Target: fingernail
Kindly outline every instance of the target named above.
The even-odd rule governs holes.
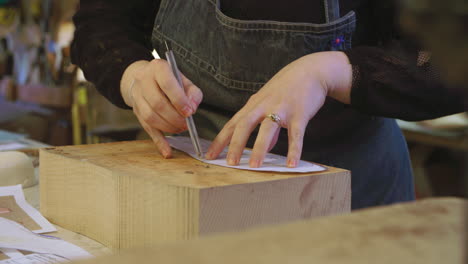
[[[297,161],[295,160],[288,160],[287,165],[287,167],[291,168],[295,168],[297,165]]]
[[[205,158],[211,160],[212,159],[212,155],[213,155],[211,150],[207,150],[209,151],[205,154]]]
[[[191,115],[193,111],[191,107],[189,106],[184,106],[182,110],[182,111],[185,116],[189,116]]]
[[[260,165],[260,161],[258,160],[250,160],[249,165],[251,168],[258,168]]]

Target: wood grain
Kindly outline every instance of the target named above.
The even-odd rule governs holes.
[[[149,141],[134,141],[91,145],[62,147],[42,149],[40,153],[40,172],[41,212],[52,222],[65,228],[88,236],[111,248],[116,249],[155,245],[162,242],[191,239],[208,233],[227,231],[237,231],[260,225],[277,223],[320,216],[350,212],[350,171],[328,167],[326,172],[299,174],[245,171],[210,165],[198,161],[179,151],[173,151],[174,159],[163,159],[158,153],[153,143]]]
[[[454,198],[442,198],[358,211],[345,215],[328,217],[269,227],[238,233],[224,234],[198,240],[167,244],[149,249],[130,250],[113,256],[103,257],[78,263],[81,264],[125,264],[129,263],[204,264],[283,264],[322,263],[326,264],[345,263],[355,264],[367,263],[392,264],[396,263],[431,264],[462,264],[467,262],[467,248],[466,237],[467,232],[466,211],[468,207],[468,201]]]

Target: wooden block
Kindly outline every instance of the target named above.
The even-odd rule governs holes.
[[[55,224],[75,232],[83,234],[115,249],[154,245],[166,241],[185,240],[214,232],[243,230],[253,226],[280,223],[294,220],[350,212],[350,171],[328,167],[327,171],[318,173],[296,174],[257,172],[239,170],[210,165],[198,161],[181,152],[174,151],[174,158],[166,160],[159,155],[153,143],[149,141],[136,141],[102,144],[51,148],[40,150],[40,183],[41,211],[45,217]]]
[[[465,264],[467,259],[467,233],[466,211],[468,207],[468,201],[454,198],[441,198],[358,211],[346,215],[327,217],[290,224],[267,227],[240,233],[219,235],[207,238],[164,245],[149,249],[134,249],[117,255],[98,258],[78,263],[83,264],[99,263],[104,264],[128,264],[132,263],[147,264],[153,263],[180,264],[190,263],[195,264],[278,264],[313,263],[334,264],[343,263],[356,264],[367,263],[392,264],[396,263],[431,264],[449,263],[454,264]]]

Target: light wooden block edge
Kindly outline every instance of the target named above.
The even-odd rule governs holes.
[[[113,249],[141,246],[137,241],[148,240],[148,236],[158,234],[160,242],[167,241],[190,239],[198,235],[199,190],[182,187],[163,185],[154,182],[149,190],[147,186],[148,182],[144,177],[131,181],[128,175],[115,176],[114,172],[87,162],[80,163],[73,159],[45,151],[41,151],[41,166],[40,171],[41,179],[40,190],[41,212],[49,221],[62,227],[85,235]],[[56,169],[48,163],[64,165],[69,172],[81,170],[84,176],[78,182],[73,178],[71,182],[67,179],[67,175],[60,175],[61,169]],[[137,223],[144,220],[142,224],[150,226],[149,232],[139,233],[131,228],[128,223]],[[86,181],[94,177],[93,184],[101,177],[109,178],[91,189]],[[58,211],[57,208],[68,208],[79,208],[79,210],[69,211]],[[143,189],[147,191],[135,196],[130,194]],[[106,203],[111,204],[115,203],[113,208],[103,208]],[[149,201],[156,202],[152,207],[144,203]],[[107,219],[108,222],[93,222],[100,219]],[[172,212],[172,214],[156,215],[161,212]],[[129,197],[138,197],[138,201],[129,200]],[[62,204],[52,204],[48,201],[57,201]],[[66,194],[63,186],[69,184]],[[152,214],[152,217],[144,217],[145,214]],[[53,177],[54,184],[48,182]],[[110,182],[111,186],[103,186]],[[78,188],[81,186],[87,186],[87,188]],[[140,188],[143,184],[147,188]],[[123,189],[124,184],[128,189]],[[147,208],[153,208],[149,212]],[[84,198],[79,200],[78,196]],[[100,215],[94,218],[93,215]]]

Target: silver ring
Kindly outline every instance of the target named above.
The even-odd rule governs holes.
[[[279,115],[272,113],[269,114],[265,117],[268,118],[274,122],[278,124],[280,124],[281,120],[281,117],[280,119]]]

